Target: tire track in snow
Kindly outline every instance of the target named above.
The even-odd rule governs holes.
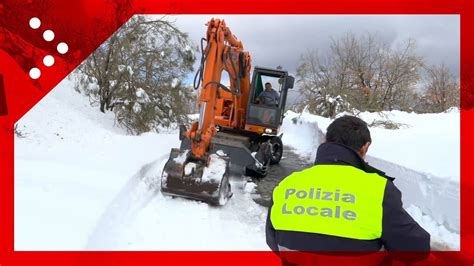
[[[168,155],[164,155],[157,160],[145,165],[131,178],[103,213],[94,231],[90,237],[86,247],[87,250],[105,250],[117,248],[115,236],[121,235],[123,231],[126,231],[132,218],[136,216],[140,210],[146,207],[149,203],[159,192],[159,176],[149,173],[155,173],[163,168]]]
[[[254,187],[244,179],[236,177],[231,177],[231,184],[234,195],[225,206],[215,207],[201,202],[175,197],[163,196],[160,191],[161,172],[167,159],[167,155],[142,167],[129,181],[106,209],[89,240],[86,249],[91,250],[235,250],[268,250],[265,241],[265,231],[266,209],[254,203],[250,195]]]

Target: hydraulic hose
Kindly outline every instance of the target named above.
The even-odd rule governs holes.
[[[203,79],[203,74],[205,61],[207,60],[208,54],[210,50],[212,43],[209,43],[209,46],[207,47],[207,51],[204,51],[204,42],[207,41],[205,38],[202,38],[200,43],[201,45],[201,58],[199,67],[195,75],[193,85],[195,90],[197,90],[201,84],[201,83]]]

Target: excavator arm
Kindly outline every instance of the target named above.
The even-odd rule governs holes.
[[[202,158],[208,150],[211,139],[216,134],[215,121],[216,116],[227,116],[231,127],[243,127],[244,123],[243,117],[246,107],[248,96],[250,83],[249,78],[250,74],[250,55],[243,50],[242,42],[237,39],[232,33],[223,20],[216,19],[212,19],[208,22],[207,37],[207,48],[203,51],[205,60],[202,61],[200,68],[203,72],[202,85],[199,101],[199,119],[185,135],[192,140],[192,154],[198,158]],[[228,72],[230,80],[230,89],[221,83],[221,78],[223,70]],[[230,105],[226,105],[227,111],[217,103],[222,98],[227,98]]]
[[[242,43],[232,33],[223,20],[212,19],[207,23],[206,46],[202,53],[203,58],[198,73],[198,82],[201,86],[194,86],[201,89],[199,100],[199,119],[184,135],[191,143],[191,149],[172,149],[170,157],[165,166],[162,175],[161,189],[164,194],[179,196],[201,200],[212,204],[223,205],[231,195],[229,179],[229,159],[223,152],[211,153],[210,149],[211,141],[217,132],[216,125],[216,119],[232,128],[245,128],[245,112],[247,108],[250,84],[250,56],[248,52],[244,51]],[[229,87],[222,84],[221,79],[223,71],[227,71],[230,81]]]

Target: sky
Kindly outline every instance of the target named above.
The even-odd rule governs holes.
[[[177,15],[168,17],[183,31],[188,33],[190,37],[197,45],[202,37],[205,37],[206,28],[205,23],[214,17],[224,19],[231,30],[243,43],[244,47],[252,55],[252,65],[274,68],[280,65],[290,73],[295,74],[302,54],[310,50],[316,50],[322,53],[328,50],[332,38],[339,38],[348,33],[353,33],[357,36],[369,33],[378,35],[393,47],[399,47],[410,38],[415,40],[417,53],[429,64],[445,64],[455,76],[459,77],[460,61],[460,15],[220,15],[210,14],[208,15]],[[186,83],[191,83],[195,74],[190,74]]]
[[[189,33],[190,37],[198,44],[200,39],[205,36],[206,29],[205,24],[212,17],[224,19],[231,30],[244,44],[244,48],[250,52],[252,56],[253,65],[274,67],[281,65],[292,73],[296,69],[301,55],[307,51],[316,49],[323,52],[328,49],[331,39],[340,37],[350,32],[360,36],[366,33],[375,33],[394,46],[400,45],[410,37],[417,42],[417,52],[429,63],[445,63],[456,75],[459,71],[460,43],[460,20],[458,15],[179,15],[170,17],[182,31]]]

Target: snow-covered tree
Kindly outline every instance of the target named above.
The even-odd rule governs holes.
[[[311,50],[303,55],[297,70],[297,82],[305,100],[299,106],[310,105],[310,109],[317,109],[322,99],[334,99],[338,96],[353,107],[362,111],[376,111],[398,109],[408,109],[411,104],[415,87],[420,78],[418,70],[421,66],[421,59],[415,54],[415,44],[413,40],[408,40],[398,47],[391,46],[376,35],[370,34],[358,36],[348,34],[336,39],[332,39],[329,51],[323,53]]]
[[[156,130],[161,126],[167,127],[176,122],[184,122],[189,112],[188,104],[189,98],[195,97],[192,90],[184,86],[181,82],[192,69],[195,58],[196,48],[189,39],[187,34],[180,31],[174,24],[165,17],[158,19],[150,19],[144,16],[134,16],[93,53],[80,67],[80,71],[83,75],[76,88],[90,97],[91,104],[97,106],[101,112],[112,111],[116,114],[116,121],[131,133],[136,134]]]
[[[319,92],[306,96],[300,101],[299,106],[303,108],[302,110],[307,111],[313,114],[319,115],[325,117],[334,118],[338,114],[345,112],[351,112],[351,105],[342,97],[340,95],[334,96],[328,93],[324,93],[320,90]],[[303,96],[305,93],[303,91]],[[300,109],[296,111],[301,111]]]

